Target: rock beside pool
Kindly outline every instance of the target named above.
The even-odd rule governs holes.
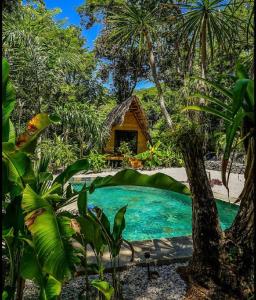
[[[185,263],[176,263],[174,264],[161,266],[151,267],[151,271],[157,271],[160,276],[149,281],[148,280],[146,267],[136,266],[132,267],[127,270],[121,272],[120,277],[123,289],[123,295],[125,300],[180,300],[184,299],[187,287],[185,282],[184,282],[176,271],[178,267],[187,265]],[[85,288],[85,277],[79,276],[71,281],[63,287],[61,299],[65,300],[78,299],[78,294]],[[31,281],[27,281],[24,293],[24,300],[33,300],[38,299],[38,290]],[[106,279],[111,283],[111,275],[106,273]],[[90,280],[96,277],[94,276],[90,276]]]

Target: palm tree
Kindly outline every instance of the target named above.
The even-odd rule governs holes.
[[[151,70],[152,76],[158,92],[158,97],[161,110],[170,128],[172,125],[172,120],[166,108],[164,98],[162,86],[159,80],[153,44],[154,39],[156,38],[157,30],[160,21],[159,12],[160,7],[157,5],[152,8],[148,9],[144,7],[143,8],[134,4],[127,4],[119,7],[117,11],[111,14],[107,18],[107,22],[110,26],[110,38],[112,43],[117,43],[120,45],[128,44],[130,43],[132,47],[136,45],[141,53],[143,52],[147,54],[148,58],[148,62]]]
[[[201,77],[206,78],[208,54],[207,53],[208,46],[212,57],[213,55],[215,44],[222,47],[224,50],[228,50],[231,45],[231,42],[236,31],[239,21],[232,13],[228,4],[223,0],[200,0],[190,4],[182,5],[184,7],[184,11],[181,24],[178,28],[181,38],[189,38],[189,48],[188,52],[189,66],[189,72],[191,71],[193,58],[196,47],[199,44],[201,71]]]

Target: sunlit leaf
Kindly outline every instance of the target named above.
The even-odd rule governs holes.
[[[139,186],[143,186],[159,188],[169,190],[187,195],[191,195],[189,189],[183,184],[177,181],[173,178],[167,175],[162,173],[158,173],[151,175],[142,174],[135,170],[131,169],[126,169],[117,173],[113,176],[110,175],[105,177],[98,177],[91,183],[91,187],[90,191],[91,193],[95,189],[107,186],[130,185]]]
[[[106,298],[106,300],[110,300],[114,292],[114,289],[108,282],[97,279],[95,279],[91,281],[91,285],[98,289]]]
[[[23,192],[22,207],[26,215],[25,218],[25,223],[32,235],[36,253],[43,265],[43,269],[57,279],[57,280],[62,281],[66,278],[70,278],[74,265],[80,261],[75,254],[74,250],[69,240],[75,232],[71,225],[71,220],[66,217],[57,217],[52,207],[47,200],[37,194],[27,185]]]
[[[64,184],[73,176],[77,173],[83,171],[87,171],[89,168],[89,164],[87,159],[81,159],[79,160],[78,160],[74,163],[66,168],[62,173],[55,178],[54,182],[61,183],[59,184]]]
[[[52,119],[48,114],[44,113],[39,113],[41,114],[38,114],[29,121],[26,128],[26,131],[20,135],[17,139],[16,144],[16,148],[24,152],[33,153],[35,149],[36,144],[36,140],[40,133],[47,128],[50,124],[55,123],[55,118]],[[58,124],[58,119],[57,122]]]

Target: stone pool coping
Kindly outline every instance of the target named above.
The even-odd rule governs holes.
[[[147,264],[143,254],[146,252],[150,252],[150,256],[149,263],[152,266],[168,265],[174,263],[181,262],[179,263],[187,262],[191,258],[193,249],[192,240],[192,236],[182,236],[176,237],[159,239],[145,240],[139,241],[135,241],[129,242],[133,245],[134,251],[134,260],[135,261],[131,262],[131,251],[129,246],[124,242],[120,251],[119,267],[117,268],[121,271],[134,266],[146,266]],[[102,261],[105,267],[105,272],[109,272],[112,268],[110,263],[109,254],[108,252],[105,252],[103,256]],[[88,263],[96,263],[94,253],[88,245],[87,252],[87,257]],[[78,270],[78,274],[83,272],[82,270]]]

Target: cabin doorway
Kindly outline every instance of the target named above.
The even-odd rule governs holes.
[[[119,130],[115,130],[115,153],[119,153],[119,148],[122,142],[125,142],[129,144],[129,147],[133,154],[137,154],[138,135],[138,131],[133,131]]]

